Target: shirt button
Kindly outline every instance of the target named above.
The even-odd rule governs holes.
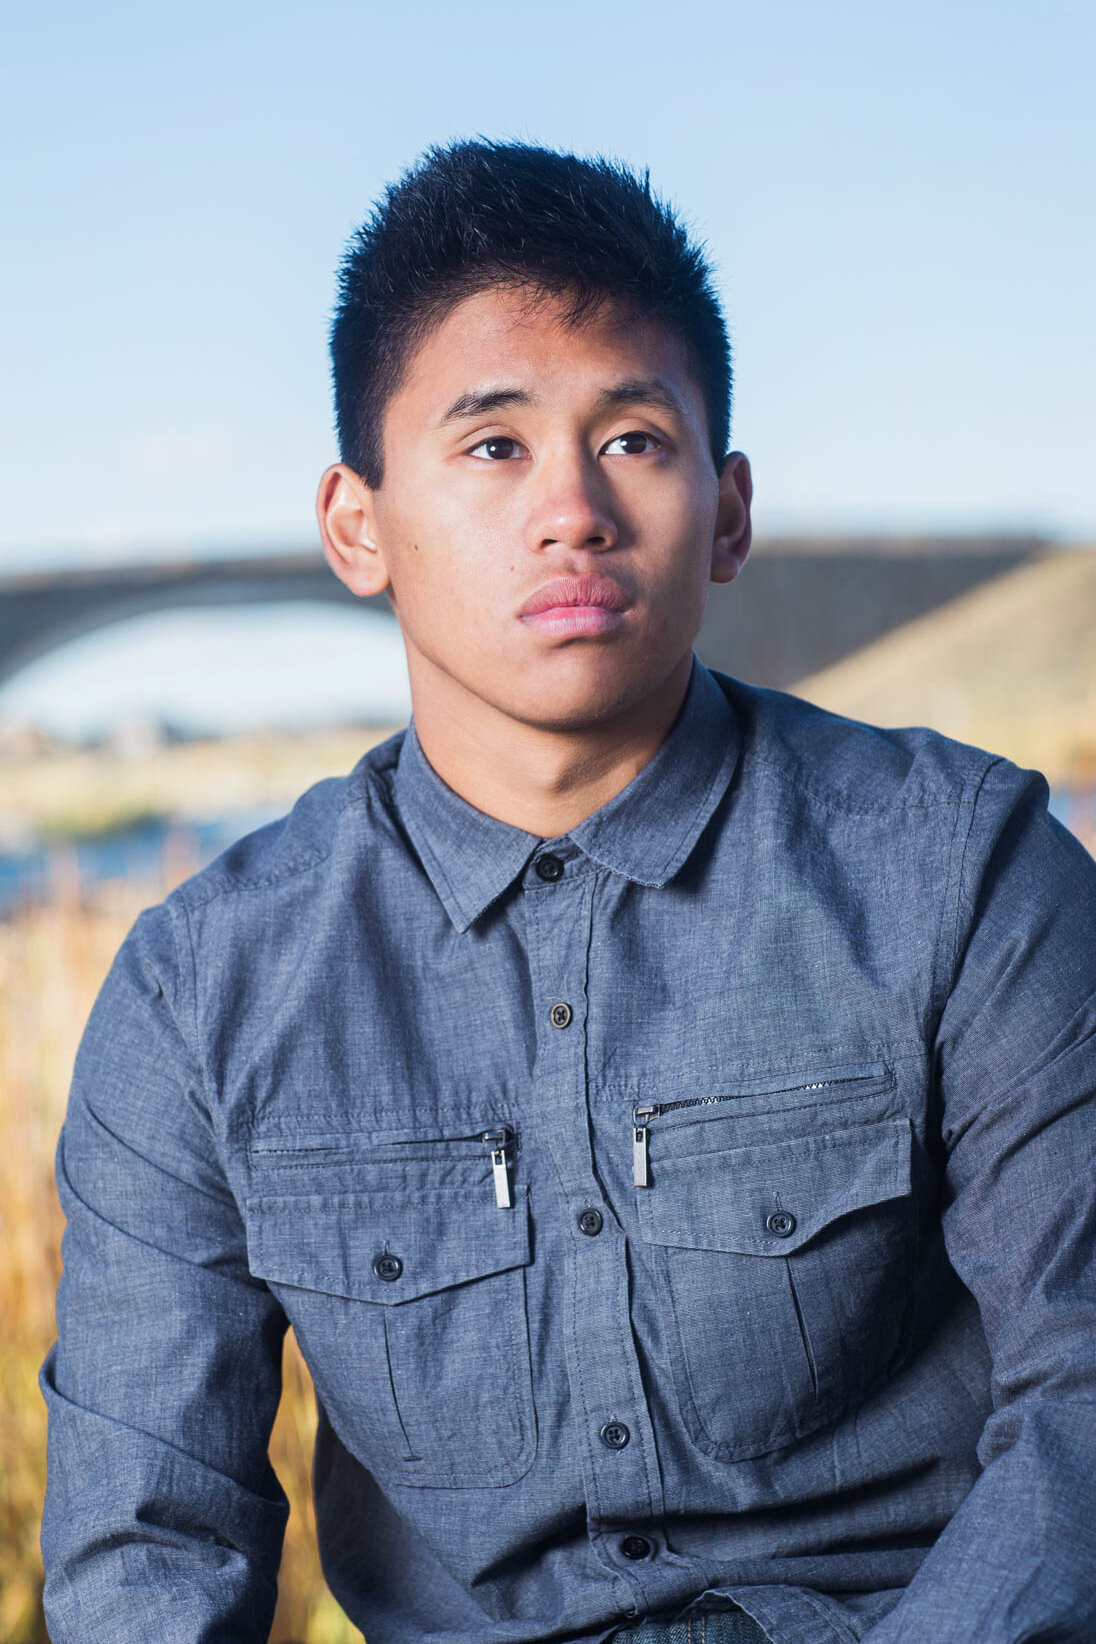
[[[534,865],[536,873],[543,881],[550,882],[556,881],[562,876],[564,869],[563,861],[557,856],[551,853],[545,853],[536,859]]]
[[[397,1256],[389,1254],[377,1256],[373,1263],[373,1270],[377,1277],[386,1281],[393,1281],[399,1278],[403,1270],[402,1260]]]
[[[796,1225],[796,1219],[791,1213],[777,1211],[770,1214],[767,1219],[766,1226],[769,1232],[778,1237],[786,1237],[794,1232]]]
[[[600,1431],[601,1440],[610,1449],[621,1449],[626,1446],[630,1438],[630,1432],[627,1426],[621,1422],[611,1421],[604,1425]]]
[[[548,1015],[553,1026],[561,1029],[566,1027],[572,1021],[572,1008],[565,1002],[559,1002],[552,1007]]]
[[[577,1217],[578,1227],[582,1233],[592,1237],[600,1233],[603,1226],[603,1219],[601,1213],[595,1208],[589,1207],[582,1210]]]
[[[623,1555],[632,1560],[638,1560],[646,1557],[652,1552],[652,1544],[647,1538],[637,1535],[626,1535],[620,1543],[620,1549]]]

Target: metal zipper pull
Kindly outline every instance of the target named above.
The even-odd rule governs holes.
[[[482,1139],[490,1148],[496,1203],[499,1208],[511,1208],[513,1203],[510,1188],[506,1149],[510,1132],[504,1128],[499,1130],[483,1132]]]
[[[658,1106],[637,1106],[633,1113],[633,1184],[638,1187],[649,1187],[647,1126],[645,1121],[658,1114]]]

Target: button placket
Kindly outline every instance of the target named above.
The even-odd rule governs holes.
[[[598,875],[569,871],[552,886],[531,882],[525,902],[533,1008],[537,1019],[537,1053],[533,1092],[545,1121],[541,1133],[553,1160],[557,1189],[570,1204],[573,1259],[565,1266],[567,1291],[559,1297],[575,1423],[586,1430],[581,1450],[588,1529],[592,1548],[608,1572],[621,1579],[626,1569],[629,1589],[643,1593],[645,1603],[660,1595],[670,1572],[661,1559],[633,1559],[620,1551],[622,1525],[660,1522],[664,1512],[661,1480],[631,1324],[628,1270],[620,1240],[610,1236],[608,1220],[595,1204],[603,1189],[594,1162],[587,1081],[588,965]]]

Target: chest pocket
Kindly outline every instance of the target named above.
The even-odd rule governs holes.
[[[297,1336],[328,1416],[344,1444],[382,1481],[424,1486],[475,1487],[511,1484],[528,1471],[536,1453],[536,1438],[524,1274],[530,1255],[527,1187],[515,1184],[512,1204],[502,1209],[475,1167],[449,1165],[444,1188],[424,1187],[420,1178],[370,1191],[305,1192],[261,1192],[248,1200],[250,1266],[276,1292]]]
[[[636,1193],[640,1232],[651,1248],[668,1325],[667,1336],[683,1418],[694,1442],[706,1453],[728,1461],[764,1454],[826,1425],[898,1368],[910,1344],[916,1229],[911,1186],[911,1131],[907,1118],[889,1117],[832,1131],[790,1135],[754,1146],[718,1147],[660,1160],[652,1141],[650,1186]],[[783,1126],[795,1125],[797,1115],[785,1114]]]

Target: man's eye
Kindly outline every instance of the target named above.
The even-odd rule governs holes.
[[[517,441],[511,437],[495,436],[484,440],[467,452],[471,456],[480,456],[482,460],[501,461],[510,459],[519,454],[523,449]]]
[[[604,452],[608,454],[639,455],[645,454],[648,450],[658,448],[660,442],[648,433],[640,431],[629,431],[616,437],[604,447]]]

